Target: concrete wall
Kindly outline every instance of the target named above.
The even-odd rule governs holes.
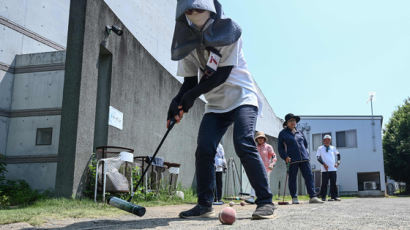
[[[63,71],[44,71],[44,67],[49,69],[53,62],[44,57],[45,55],[37,55],[36,60],[31,57],[17,57],[15,56],[30,53],[64,50],[66,45],[68,22],[69,0],[54,1],[50,0],[41,0],[37,1],[29,0],[1,0],[0,5],[0,126],[0,154],[6,155],[8,164],[7,179],[25,179],[33,187],[37,189],[54,189],[56,161],[56,157],[48,157],[52,155],[57,156],[59,128],[59,115],[55,108],[61,108]],[[35,146],[36,127],[53,127],[53,144],[49,146]],[[50,54],[50,58],[56,54]],[[49,111],[51,107],[55,111]],[[51,117],[46,114],[53,114]]]
[[[145,1],[139,0],[135,1],[131,0],[104,0],[107,4],[121,21],[150,54],[169,72],[174,76],[176,76],[177,62],[171,61],[171,54],[170,50],[172,39],[175,22],[175,18],[176,0],[165,0]],[[153,22],[155,22],[155,26],[153,26]]]
[[[42,190],[47,189],[54,189],[56,170],[56,157],[58,152],[60,125],[60,119],[64,74],[63,65],[65,61],[65,51],[34,54],[17,55],[15,59],[11,103],[7,119],[9,120],[5,151],[6,158],[8,162],[7,168],[8,172],[6,175],[8,179],[25,179],[33,188]],[[36,136],[37,128],[53,128],[51,145],[36,145]]]
[[[0,51],[0,62],[10,64],[13,60],[16,54],[22,54],[40,52],[53,51],[58,49],[51,47],[39,38],[44,38],[58,45],[62,48],[66,46],[66,39],[67,35],[69,0],[62,0],[58,1],[48,0],[40,0],[36,1],[30,0],[2,0],[0,3],[0,17],[5,20],[24,28],[27,33],[16,30],[16,26],[5,26],[4,23],[0,24],[0,40],[2,44]],[[34,35],[38,40],[34,39],[27,35]]]
[[[9,124],[9,119],[8,115],[11,107],[11,102],[13,82],[13,75],[12,73],[1,70],[0,71],[0,154],[6,154],[7,136]]]
[[[48,190],[53,191],[55,186],[56,174],[56,170],[57,164],[55,161],[50,163],[30,163],[8,164],[7,167],[8,172],[7,175],[7,179],[12,180],[24,180],[29,183],[32,189],[36,189],[40,191]]]
[[[307,123],[311,127],[310,134],[310,143],[311,161],[316,169],[320,169],[320,165],[317,161],[315,155],[317,150],[312,149],[312,135],[318,133],[331,132],[332,138],[332,144],[336,145],[336,131],[357,130],[357,148],[340,148],[338,149],[341,155],[341,164],[338,170],[338,183],[342,192],[357,192],[358,188],[357,173],[362,172],[380,172],[381,191],[385,191],[385,179],[383,155],[382,142],[382,117],[378,116],[375,116],[375,130],[376,152],[373,152],[372,129],[372,121],[370,117],[341,117],[337,118],[327,117],[324,116],[315,118],[302,116],[300,123]]]
[[[75,195],[81,190],[82,176],[88,160],[93,150],[94,128],[98,75],[98,65],[102,42],[105,51],[112,55],[112,72],[110,105],[124,113],[124,127],[122,131],[110,127],[108,131],[108,144],[118,145],[136,149],[136,155],[151,155],[165,130],[165,118],[170,99],[177,93],[180,83],[159,64],[142,46],[102,1],[89,0],[81,2],[73,1],[71,7],[64,92],[59,154],[59,164],[57,170],[56,190],[59,194],[68,196]],[[183,125],[178,125],[170,134],[161,151],[160,155],[173,162],[193,162],[194,145],[181,143],[196,143],[195,133],[198,128],[198,119],[203,113],[203,103],[198,102],[184,119]],[[117,24],[124,28],[124,34],[120,37],[114,34],[107,37],[104,30],[105,25]],[[189,163],[184,163],[181,174],[190,177],[194,176],[193,165]],[[189,181],[181,177],[183,181]]]

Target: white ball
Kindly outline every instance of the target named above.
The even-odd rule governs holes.
[[[184,199],[184,193],[181,191],[176,191],[176,196],[182,199],[183,201]]]

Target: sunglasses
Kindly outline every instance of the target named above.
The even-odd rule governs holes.
[[[184,12],[186,13],[184,14],[191,15],[195,12],[200,13],[206,12],[204,11],[206,10],[199,9],[190,9]]]

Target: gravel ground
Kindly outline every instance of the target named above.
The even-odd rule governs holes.
[[[38,228],[34,228],[26,223],[20,223],[0,226],[0,229],[144,229],[182,229],[186,230],[195,229],[242,229],[246,230],[257,229],[373,229],[410,229],[410,198],[359,198],[355,199],[346,199],[339,202],[327,202],[324,204],[313,204],[303,203],[299,205],[295,205],[277,206],[276,215],[275,219],[265,220],[251,220],[250,217],[256,206],[252,205],[247,205],[243,207],[238,205],[234,206],[237,212],[237,221],[232,225],[221,225],[217,218],[207,219],[188,220],[177,218],[178,213],[183,210],[189,209],[193,205],[185,205],[158,207],[147,208],[147,212],[143,218],[131,215],[126,215],[113,219],[70,219],[55,221],[51,220]],[[217,214],[222,208],[228,205],[214,207]]]

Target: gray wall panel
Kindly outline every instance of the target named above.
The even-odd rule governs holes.
[[[10,110],[12,98],[13,78],[13,74],[11,73],[0,70],[0,110],[5,111],[6,111]]]
[[[48,189],[49,190],[54,190],[55,182],[56,169],[57,163],[36,163],[34,164],[8,164],[7,167],[8,172],[7,175],[7,179],[12,180],[18,180],[23,179],[34,189],[43,191]]]
[[[64,79],[64,71],[49,71],[47,72],[41,72],[20,74],[16,74],[14,78],[14,85],[12,105],[12,110],[32,109],[55,108],[61,108],[62,100],[63,89]]]
[[[0,116],[0,154],[5,155],[6,151],[7,138],[9,118]]]
[[[10,125],[7,143],[7,156],[13,156],[36,155],[42,155],[57,154],[58,150],[60,127],[60,116],[42,116],[40,117],[28,117],[10,118]],[[36,134],[37,128],[48,128],[53,127],[52,145],[36,145]]]
[[[15,64],[16,67],[33,66],[38,65],[51,64],[64,63],[65,61],[65,51],[54,51],[52,52],[35,53],[31,54],[19,55],[16,57]]]

